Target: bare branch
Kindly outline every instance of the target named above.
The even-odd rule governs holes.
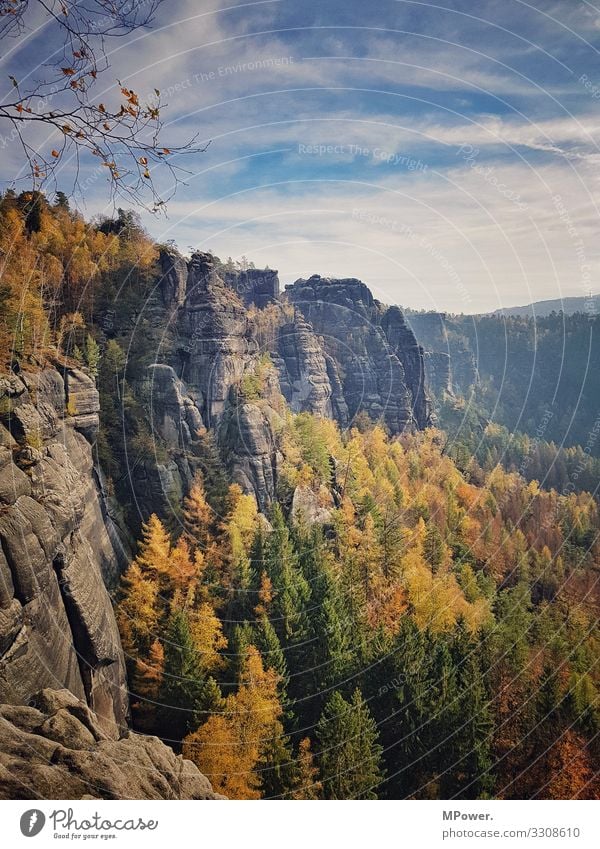
[[[113,101],[93,99],[93,90],[99,76],[110,68],[105,46],[106,39],[125,36],[137,29],[150,25],[161,0],[88,0],[84,3],[75,3],[64,0],[0,0],[0,40],[26,34],[33,6],[42,7],[61,46],[54,53],[46,79],[32,82],[9,75],[12,91],[0,105],[0,123],[5,120],[12,128],[10,138],[19,142],[25,158],[27,177],[38,190],[56,176],[60,165],[74,157],[78,176],[82,154],[93,155],[109,177],[112,197],[124,197],[154,211],[160,209],[173,194],[187,172],[176,160],[183,154],[202,152],[207,146],[196,146],[196,136],[182,145],[171,146],[162,139],[161,98],[158,88],[147,102],[141,102],[137,91],[118,81],[117,97]],[[25,128],[44,124],[58,140],[40,150],[28,140]],[[153,170],[159,166],[167,169],[173,183],[168,197],[159,197],[153,178]]]

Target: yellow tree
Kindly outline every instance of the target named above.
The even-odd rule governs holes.
[[[300,741],[298,750],[297,763],[297,774],[296,787],[291,795],[293,799],[313,800],[322,798],[322,784],[319,780],[319,771],[314,761],[314,757],[311,748],[311,743],[310,738],[306,737]]]
[[[201,552],[198,552],[199,556],[192,556],[187,539],[181,535],[176,545],[172,548],[170,559],[171,563],[168,575],[168,580],[173,591],[186,594],[190,587],[197,581],[201,574],[203,567],[203,558]]]
[[[203,600],[197,607],[191,609],[188,613],[190,632],[196,649],[200,658],[202,668],[208,673],[218,670],[224,665],[223,657],[219,652],[227,647],[228,643],[227,639],[223,634],[222,624],[210,603]]]
[[[212,530],[214,522],[214,514],[206,499],[202,475],[197,472],[189,492],[184,501],[183,510],[184,526],[192,544],[199,546],[203,552],[207,552],[213,540]]]
[[[122,578],[122,593],[117,612],[117,618],[124,650],[131,657],[146,656],[156,633],[159,619],[158,602],[158,583],[155,577],[144,573],[139,564],[134,561]]]
[[[163,678],[164,670],[164,649],[159,640],[155,640],[150,647],[149,656],[147,660],[139,658],[136,663],[134,678],[132,685],[133,696],[132,709],[135,715],[136,727],[150,733],[153,729],[156,713],[156,707]]]
[[[271,669],[264,669],[260,654],[254,646],[249,646],[246,651],[240,686],[237,693],[227,696],[224,712],[220,715],[214,715],[195,732],[186,737],[183,744],[183,755],[195,762],[203,773],[208,776],[216,790],[233,799],[260,799],[261,777],[256,768],[270,742],[284,734],[279,720],[282,710],[277,694],[279,676]]]
[[[168,589],[171,579],[171,541],[168,533],[156,514],[152,514],[148,520],[142,527],[142,541],[135,562],[139,567],[143,574],[156,578],[162,590]]]

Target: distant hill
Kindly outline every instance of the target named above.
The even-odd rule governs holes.
[[[573,314],[577,312],[583,312],[596,314],[600,305],[600,301],[597,296],[591,295],[590,296],[572,297],[557,299],[538,301],[527,305],[501,308],[488,314],[498,316],[534,315],[540,317],[544,317],[549,315],[553,312],[557,313],[561,311],[565,314]]]

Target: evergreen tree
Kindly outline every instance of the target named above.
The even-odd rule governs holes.
[[[298,557],[291,540],[280,505],[275,504],[271,518],[273,529],[266,542],[265,563],[267,573],[272,583],[274,592],[272,621],[283,645],[301,641],[306,630],[305,609],[310,593],[309,587],[299,567]]]
[[[349,704],[338,691],[334,692],[326,704],[316,729],[319,746],[319,760],[325,799],[377,799],[376,792],[384,777],[381,762],[382,749],[378,742],[377,727],[360,692],[356,689]]]
[[[184,611],[174,610],[169,620],[164,641],[164,671],[160,694],[161,706],[158,713],[159,725],[164,738],[178,743],[190,730],[197,727],[201,713],[205,709],[204,700],[205,689],[200,660],[191,635],[187,617]]]

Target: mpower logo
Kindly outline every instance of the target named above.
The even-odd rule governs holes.
[[[43,812],[38,809],[31,809],[24,812],[20,819],[20,828],[23,835],[27,837],[35,837],[41,832],[44,827],[46,818]]]

